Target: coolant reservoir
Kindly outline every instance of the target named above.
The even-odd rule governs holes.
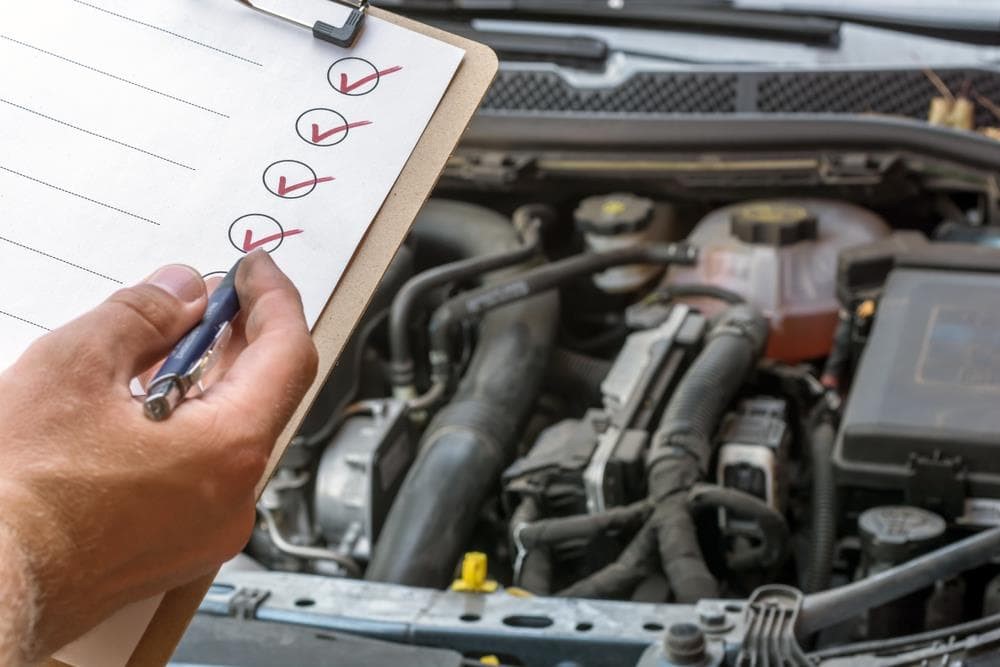
[[[890,229],[882,218],[869,210],[844,202],[816,199],[786,199],[746,202],[714,211],[698,223],[688,240],[703,251],[696,267],[674,267],[668,275],[668,284],[703,283],[722,287],[740,294],[770,317],[772,328],[767,351],[768,358],[791,362],[821,357],[830,352],[839,306],[835,292],[838,253],[841,249],[869,242],[887,235]],[[719,304],[705,304],[708,309],[719,309]]]
[[[652,200],[625,193],[590,197],[581,202],[574,215],[577,226],[583,235],[588,249],[597,252],[621,249],[665,240],[672,220],[672,210],[664,206],[657,207]],[[655,265],[629,265],[609,269],[594,276],[594,282],[601,290],[613,294],[635,292],[662,273],[662,267]]]

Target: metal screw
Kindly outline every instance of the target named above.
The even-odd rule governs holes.
[[[701,663],[705,657],[705,638],[701,630],[697,625],[690,623],[675,623],[668,629],[665,639],[665,649],[669,660],[678,665],[692,665]]]

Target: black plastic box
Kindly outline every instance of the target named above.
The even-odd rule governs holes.
[[[903,268],[894,270],[888,278],[872,331],[851,390],[833,458],[841,485],[901,489],[909,493],[937,493],[933,467],[951,470],[942,478],[959,487],[969,497],[1000,497],[1000,274]]]

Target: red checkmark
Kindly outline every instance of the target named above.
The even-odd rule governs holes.
[[[301,189],[309,187],[313,187],[319,184],[334,181],[335,177],[326,177],[308,180],[297,184],[289,185],[285,176],[281,176],[277,188],[279,196],[283,196]]]
[[[360,122],[351,123],[334,128],[325,132],[321,132],[318,124],[312,124],[312,143],[318,144],[336,134],[360,127],[371,125],[372,121],[358,121]]]
[[[245,234],[242,251],[249,253],[256,249],[267,245],[275,241],[283,240],[285,238],[303,233],[304,230],[298,229],[286,231],[265,237],[255,241],[253,238],[253,230],[247,229]]]
[[[347,73],[341,73],[340,78],[340,92],[347,94],[383,76],[386,76],[402,70],[402,66],[395,66],[364,77],[350,84]]]

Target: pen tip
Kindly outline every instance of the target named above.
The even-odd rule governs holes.
[[[144,412],[147,418],[157,422],[166,420],[170,413],[170,406],[165,397],[153,397],[147,399],[144,403]]]

